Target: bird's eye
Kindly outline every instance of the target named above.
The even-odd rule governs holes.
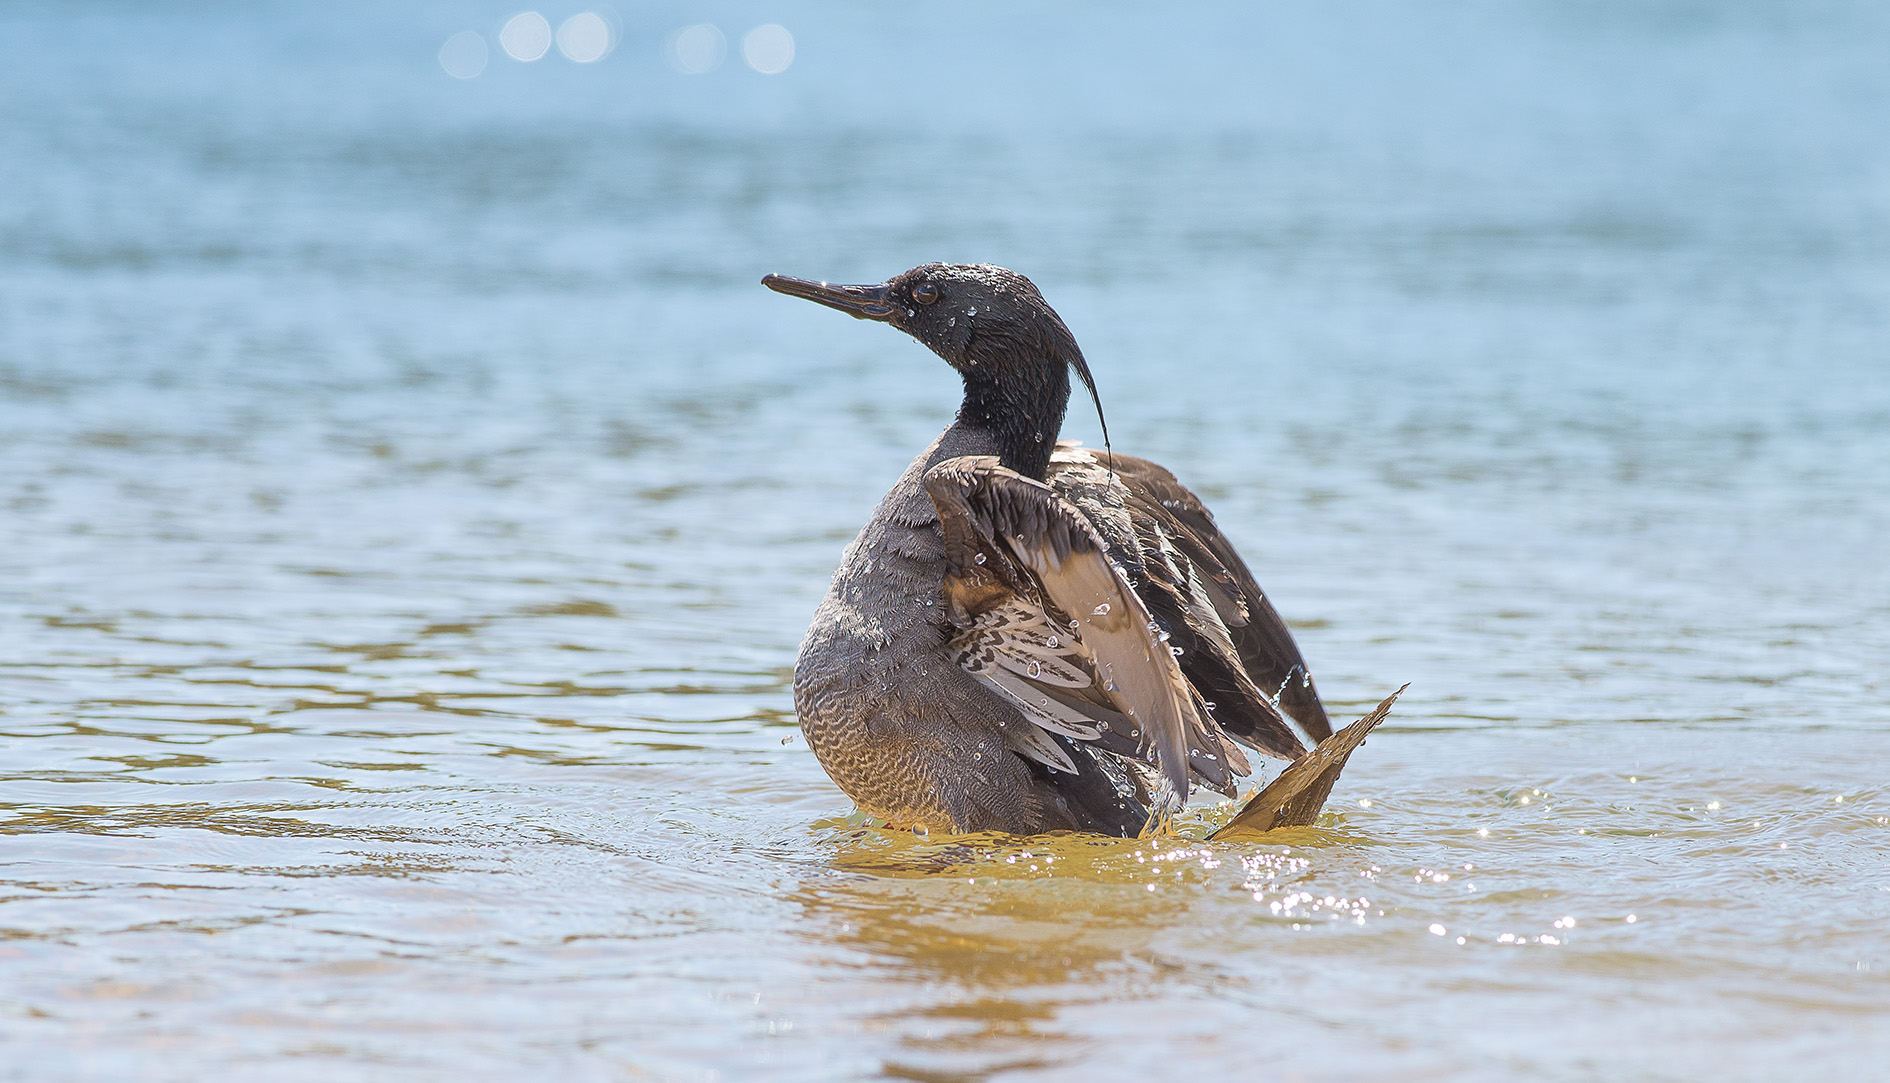
[[[931,305],[939,299],[939,289],[929,281],[915,286],[912,290],[912,298],[922,305]]]

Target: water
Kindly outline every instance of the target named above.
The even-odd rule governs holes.
[[[621,46],[595,66],[498,56],[499,7],[10,5],[0,93],[0,1033],[8,1078],[497,1078],[1060,1079],[1213,1072],[1319,1079],[1871,1076],[1890,1052],[1889,529],[1890,19],[1872,4],[1667,4],[1219,7],[1180,18],[1128,7],[987,5],[936,15],[686,3],[620,12]],[[1257,843],[891,836],[861,825],[797,738],[787,684],[797,640],[844,543],[956,403],[951,373],[909,340],[761,290],[763,272],[870,281],[930,258],[995,260],[1032,274],[1078,334],[1099,379],[1117,447],[1166,462],[1209,499],[1296,631],[1339,717],[1413,681],[1393,720],[1354,758],[1321,826]],[[687,78],[662,63],[665,34],[708,20],[735,44],[720,70]],[[740,34],[774,21],[794,32],[797,59],[775,78],[742,67]],[[495,48],[479,79],[448,79],[434,57],[466,28]],[[1183,824],[1195,840],[1230,811],[1206,799]],[[1066,434],[1097,442],[1095,420],[1074,409]]]

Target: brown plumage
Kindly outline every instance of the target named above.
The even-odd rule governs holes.
[[[1229,794],[1251,767],[1239,746],[1300,763],[1262,794],[1271,812],[1244,811],[1229,830],[1311,823],[1349,753],[1384,712],[1335,737],[1293,637],[1201,501],[1155,463],[1057,442],[1074,368],[1095,396],[1087,365],[1065,325],[1025,277],[991,266],[927,264],[876,286],[839,286],[769,275],[770,288],[904,329],[951,363],[964,379],[965,397],[954,423],[905,471],[848,550],[803,642],[795,675],[795,702],[808,743],[835,782],[867,811],[895,825],[951,831],[1036,832],[1067,829],[1131,836],[1158,824],[1199,784]]]

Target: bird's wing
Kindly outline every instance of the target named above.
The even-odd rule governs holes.
[[[1052,457],[1048,482],[1086,513],[1118,551],[1139,595],[1183,648],[1182,668],[1192,683],[1215,707],[1211,716],[1226,732],[1264,752],[1292,760],[1305,748],[1280,716],[1283,709],[1317,743],[1333,732],[1310,674],[1291,633],[1203,503],[1167,470],[1147,460],[1063,444]]]
[[[1276,779],[1254,796],[1230,822],[1209,836],[1216,839],[1314,823],[1350,755],[1385,718],[1407,685],[1388,696],[1371,713],[1320,742],[1316,748],[1286,768]]]
[[[960,665],[1017,706],[1027,732],[1009,737],[1011,748],[1058,771],[1074,769],[1058,737],[1087,742],[1155,766],[1168,794],[1156,800],[1158,817],[1186,800],[1192,776],[1226,791],[1233,786],[1226,750],[1198,711],[1199,698],[1184,677],[1157,622],[1112,561],[1107,545],[1084,515],[1049,487],[1001,466],[995,457],[958,457],[928,469],[922,482],[938,513],[947,553],[943,601],[957,630],[950,646]]]

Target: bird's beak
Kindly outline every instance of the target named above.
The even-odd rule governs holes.
[[[771,274],[762,278],[762,284],[777,292],[813,301],[861,319],[889,321],[894,308],[889,299],[890,288],[888,284],[867,285],[842,285]]]

